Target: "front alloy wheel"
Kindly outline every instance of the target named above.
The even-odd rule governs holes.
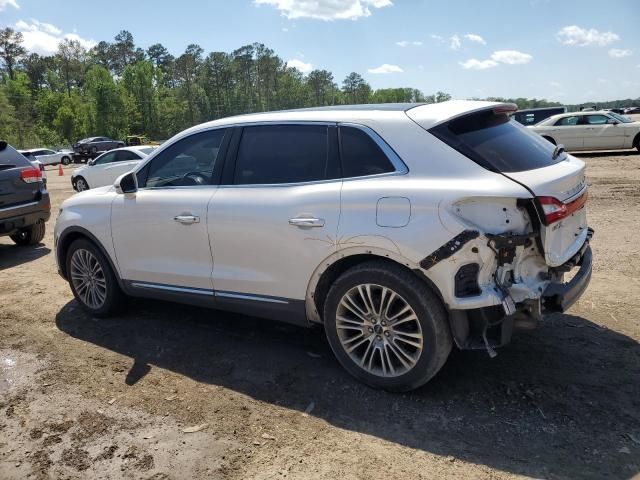
[[[81,192],[89,189],[89,187],[85,179],[81,177],[79,177],[76,181],[75,185],[78,192]]]
[[[71,257],[70,270],[70,278],[74,288],[82,302],[91,309],[99,309],[103,307],[106,299],[107,291],[106,281],[104,272],[98,260],[90,251],[83,249],[76,249]]]
[[[336,319],[338,336],[345,351],[355,363],[370,374],[383,377],[394,377],[407,373],[415,366],[423,350],[424,343],[422,330],[415,311],[399,294],[387,287],[368,283],[354,287],[344,294],[338,306]]]

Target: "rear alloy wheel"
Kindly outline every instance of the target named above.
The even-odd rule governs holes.
[[[325,304],[324,318],[327,337],[333,351],[344,368],[355,377],[373,387],[393,391],[406,391],[414,389],[422,385],[435,375],[445,362],[452,347],[452,341],[447,324],[445,311],[440,301],[427,286],[412,273],[392,263],[375,261],[363,264],[347,271],[336,281],[328,294]]]
[[[66,156],[65,156],[61,158],[61,163],[66,166],[70,164],[70,158]]]
[[[81,192],[87,190],[89,190],[89,186],[85,179],[82,177],[78,177],[75,182],[75,187],[76,191]]]
[[[70,247],[67,256],[66,272],[73,294],[85,310],[98,317],[106,316],[112,313],[122,304],[123,296],[114,273],[105,257],[94,244],[86,240],[82,239],[74,242]]]
[[[38,221],[37,223],[31,226],[21,230],[16,234],[9,236],[17,245],[24,246],[30,246],[38,244],[42,241],[45,235],[45,225],[44,221]]]

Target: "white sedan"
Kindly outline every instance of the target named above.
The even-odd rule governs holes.
[[[21,153],[31,161],[38,160],[43,165],[56,165],[62,163],[63,165],[67,165],[71,163],[72,156],[72,152],[68,151],[57,151],[49,149],[40,148],[39,149],[20,150]]]
[[[130,146],[111,150],[88,162],[88,164],[77,169],[72,173],[71,180],[73,188],[78,192],[94,188],[113,184],[116,178],[123,174],[131,170],[143,159],[157,147],[152,146]]]
[[[528,127],[556,145],[562,144],[567,151],[592,150],[612,150],[637,148],[640,152],[640,122],[636,122],[625,116],[609,111],[584,111],[554,115],[533,126]]]

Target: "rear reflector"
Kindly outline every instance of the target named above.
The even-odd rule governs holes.
[[[580,197],[568,203],[565,203],[553,197],[543,196],[537,198],[541,205],[545,215],[545,223],[548,225],[567,217],[580,209],[584,207],[588,197],[588,193],[585,191]]]
[[[35,167],[29,167],[21,170],[20,175],[22,180],[26,183],[34,183],[38,182],[42,180],[42,174],[39,168]]]

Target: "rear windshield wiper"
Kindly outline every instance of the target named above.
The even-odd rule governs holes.
[[[561,153],[566,151],[565,146],[562,144],[558,144],[555,148],[552,155],[552,159],[555,160]]]

